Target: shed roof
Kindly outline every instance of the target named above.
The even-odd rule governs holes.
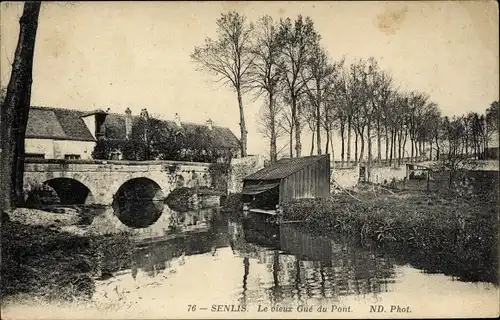
[[[329,157],[329,155],[320,155],[318,156],[310,156],[295,158],[289,158],[281,159],[266,167],[252,174],[245,177],[244,180],[270,180],[281,179],[285,178],[294,173],[299,171],[315,162]]]
[[[84,113],[84,112],[76,110],[56,108],[40,107],[34,106],[30,108],[26,131],[26,138],[51,139],[90,141],[96,141],[81,117]]]

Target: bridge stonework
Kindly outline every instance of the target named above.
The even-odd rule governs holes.
[[[68,161],[38,161],[25,163],[24,189],[28,192],[36,186],[56,178],[67,178],[75,180],[86,186],[91,191],[91,199],[86,203],[102,204],[107,205],[111,204],[120,187],[128,181],[137,178],[146,178],[155,182],[160,188],[165,198],[174,188],[181,187],[210,186],[211,182],[208,163],[165,161],[138,162],[124,161],[85,161],[72,160]]]

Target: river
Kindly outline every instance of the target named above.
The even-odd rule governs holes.
[[[362,247],[342,238],[323,235],[309,231],[302,224],[286,224],[278,226],[254,219],[222,214],[215,208],[178,213],[161,203],[148,202],[139,204],[127,203],[105,210],[91,222],[94,232],[109,233],[127,231],[130,242],[123,242],[109,250],[104,250],[101,258],[102,278],[97,280],[94,294],[90,302],[53,306],[42,309],[23,309],[31,315],[43,315],[52,318],[60,317],[97,318],[254,318],[313,317],[318,318],[459,317],[476,317],[497,316],[499,292],[497,285],[474,278],[474,273],[480,275],[481,270],[472,270],[456,265],[450,266],[446,259],[435,259],[427,264],[425,257],[431,253],[419,253],[420,258],[412,259],[410,255],[394,255],[373,247]]]

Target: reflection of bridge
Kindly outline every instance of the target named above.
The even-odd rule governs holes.
[[[139,198],[158,199],[165,198],[174,188],[182,186],[190,187],[210,185],[210,177],[208,171],[209,164],[203,163],[168,161],[128,161],[78,160],[57,160],[27,159],[25,165],[24,189],[29,191],[42,184],[47,185],[54,189],[64,203],[63,199],[69,199],[65,203],[109,204],[113,202],[114,197],[126,197],[135,196]]]

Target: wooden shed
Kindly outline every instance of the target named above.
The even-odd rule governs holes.
[[[281,159],[248,176],[243,179],[243,202],[250,203],[252,208],[267,209],[276,209],[276,206],[288,200],[306,198],[316,198],[327,197],[330,192],[330,162],[329,155],[322,155],[318,156],[309,156],[305,157]]]

